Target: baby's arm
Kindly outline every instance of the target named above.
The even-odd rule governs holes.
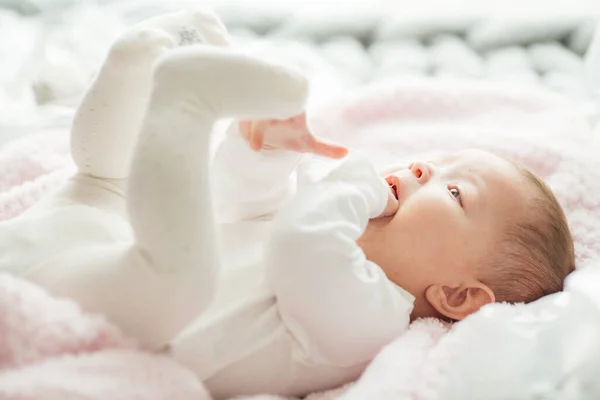
[[[220,222],[233,222],[271,215],[287,200],[294,190],[294,173],[303,153],[311,153],[330,158],[340,158],[348,154],[345,147],[324,142],[313,135],[307,123],[306,114],[302,114],[283,120],[260,120],[239,122],[235,121],[229,128],[224,140],[218,150],[214,160],[211,174],[213,194],[215,199],[216,214]]]
[[[266,216],[277,210],[289,197],[294,192],[294,172],[303,154],[283,149],[252,151],[240,131],[239,123],[235,120],[230,126],[223,141],[217,150],[212,165],[211,176],[216,218],[221,222],[232,222]]]
[[[414,298],[407,292],[389,281],[380,267],[368,260],[356,241],[363,233],[369,220],[381,214],[386,206],[389,188],[366,159],[352,153],[321,181],[300,190],[288,206],[282,209],[276,220],[266,252],[268,278],[277,297],[280,315],[310,360],[340,366],[354,365],[368,361],[386,344],[390,342],[407,327]]]

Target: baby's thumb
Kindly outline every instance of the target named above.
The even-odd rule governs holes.
[[[388,195],[387,203],[385,208],[383,212],[379,217],[379,218],[384,217],[390,217],[394,215],[395,215],[399,208],[399,202],[398,200],[392,192],[393,191],[389,190]]]

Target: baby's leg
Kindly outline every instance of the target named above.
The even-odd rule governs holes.
[[[218,266],[217,244],[209,186],[209,155],[210,133],[216,120],[223,117],[266,118],[288,118],[303,111],[307,94],[307,82],[302,76],[285,69],[229,51],[198,47],[173,50],[157,66],[153,91],[135,155],[128,187],[128,210],[138,246],[154,269],[167,273],[189,273],[192,278],[182,291],[189,290],[190,297],[198,296],[198,291],[206,293],[211,290],[214,275]]]
[[[208,179],[210,135],[213,123],[220,117],[239,116],[250,118],[288,118],[303,111],[308,87],[303,77],[280,68],[221,49],[201,46],[171,50],[156,67],[153,89],[135,150],[128,185],[127,204],[135,241],[95,243],[75,249],[51,261],[52,267],[40,268],[35,280],[55,293],[75,299],[88,311],[102,313],[150,349],[156,349],[166,344],[199,314],[208,304],[212,296],[219,267],[218,240],[214,226]],[[100,220],[98,224],[111,224]]]
[[[55,195],[40,202],[28,214],[79,204],[85,205],[125,217],[124,185],[129,172],[133,150],[150,94],[153,68],[157,59],[166,52],[175,47],[201,43],[225,47],[229,42],[229,36],[225,27],[212,12],[205,10],[176,12],[156,17],[138,24],[124,32],[112,46],[97,76],[84,96],[77,110],[71,130],[71,153],[79,172]]]
[[[209,11],[180,11],[151,19],[136,25],[121,35],[111,48],[106,59],[97,76],[79,106],[74,119],[71,134],[72,155],[80,173],[94,177],[120,180],[128,176],[133,150],[150,93],[152,73],[156,59],[170,49],[179,46],[198,43],[204,43],[212,45],[228,45],[229,37],[225,28],[217,17]]]

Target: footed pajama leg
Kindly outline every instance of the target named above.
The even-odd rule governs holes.
[[[35,281],[54,293],[75,299],[86,311],[102,313],[149,349],[159,349],[167,344],[207,307],[212,297],[219,269],[219,249],[214,222],[208,178],[210,133],[214,122],[221,117],[264,118],[287,118],[301,113],[305,106],[307,83],[303,77],[287,70],[228,50],[205,46],[190,46],[171,50],[162,57],[154,71],[153,85],[137,142],[134,148],[126,195],[128,216],[134,240],[115,240],[105,234],[116,227],[115,214],[81,205],[64,206],[64,216],[52,224],[61,223],[68,217],[65,227],[81,226],[87,229],[85,245],[70,248],[35,271]]]
[[[227,45],[229,41],[228,33],[218,18],[211,11],[182,11],[156,17],[138,24],[123,33],[112,46],[96,78],[86,93],[77,110],[72,127],[71,136],[72,156],[80,173],[100,178],[115,179],[123,179],[128,176],[133,148],[137,139],[142,118],[146,108],[151,88],[152,73],[157,59],[170,49],[180,46],[201,43],[220,46]]]

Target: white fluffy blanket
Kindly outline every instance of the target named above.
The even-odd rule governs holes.
[[[423,153],[456,150],[468,147],[485,148],[522,161],[547,179],[565,208],[576,240],[577,261],[581,269],[572,275],[566,290],[526,306],[491,305],[450,328],[432,320],[416,321],[407,332],[383,350],[359,380],[348,387],[330,393],[316,394],[314,398],[347,400],[380,399],[587,399],[600,397],[600,384],[595,377],[595,367],[600,364],[600,179],[597,138],[564,101],[549,94],[478,85],[422,81],[395,83],[390,82],[369,88],[314,114],[313,124],[317,133],[365,150],[380,167]],[[25,282],[4,276],[0,281],[0,399],[89,399],[118,398],[161,399],[204,399],[208,396],[188,372],[162,357],[140,353],[109,324],[75,310],[74,305],[51,298]],[[74,169],[68,158],[68,138],[63,131],[41,137],[23,139],[0,150],[0,207],[2,218],[14,217],[65,180]]]

